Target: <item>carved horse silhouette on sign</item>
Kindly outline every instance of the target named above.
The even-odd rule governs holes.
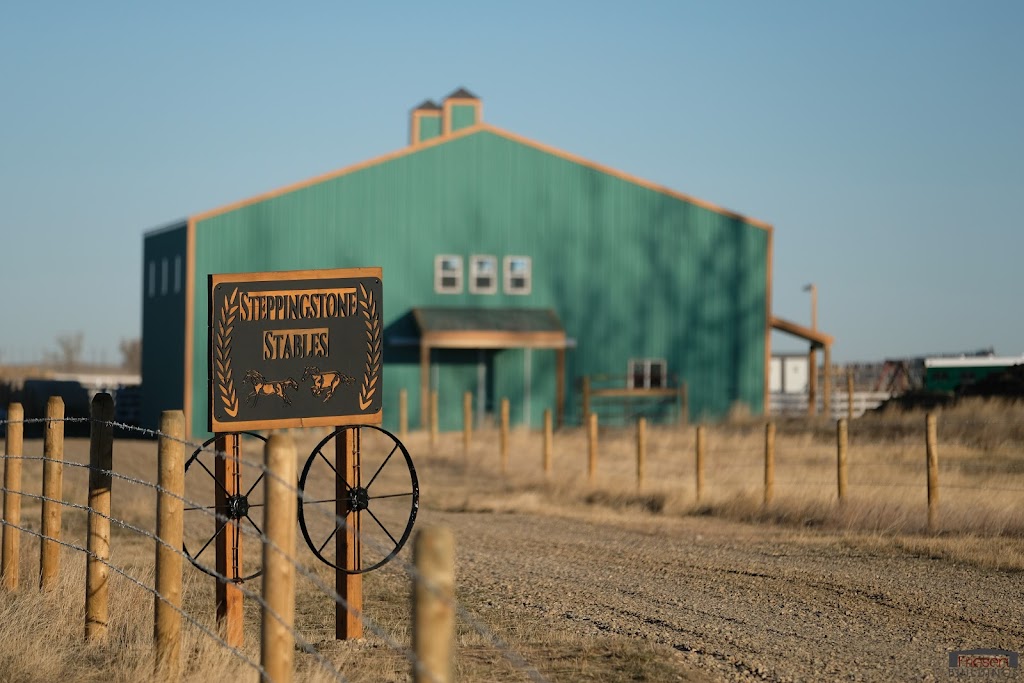
[[[275,395],[281,398],[285,405],[291,405],[292,402],[285,389],[298,390],[298,384],[293,378],[289,377],[285,379],[269,381],[257,370],[249,370],[244,374],[242,382],[252,384],[252,391],[248,397],[252,406],[255,407],[261,395]]]
[[[303,373],[301,381],[304,382],[309,378],[313,378],[313,385],[310,392],[315,396],[323,396],[323,403],[329,401],[334,394],[338,386],[343,383],[348,385],[355,383],[355,378],[333,370],[321,372],[317,366],[307,366]]]

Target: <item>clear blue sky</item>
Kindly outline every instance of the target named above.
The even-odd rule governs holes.
[[[843,362],[994,346],[1001,354],[1024,354],[1024,327],[1017,272],[1024,250],[1024,1],[786,2],[437,2],[433,3],[102,2],[5,2],[0,21],[0,360],[37,359],[61,333],[84,332],[88,359],[117,360],[118,340],[140,335],[142,234],[172,220],[404,147],[409,108],[464,85],[483,99],[485,120],[506,129],[774,224],[774,313],[803,323],[809,321],[808,281],[819,287],[819,326],[836,337],[835,360]],[[801,345],[776,333],[776,350],[802,349]]]

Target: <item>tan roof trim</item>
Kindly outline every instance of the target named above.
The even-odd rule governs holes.
[[[466,330],[462,331],[441,331],[425,333],[421,338],[421,344],[430,348],[471,349],[541,348],[561,349],[566,347],[566,336],[564,332],[524,332],[477,330]]]
[[[440,136],[414,146],[408,146],[386,154],[333,171],[291,184],[257,195],[212,209],[192,216],[191,220],[197,222],[241,208],[324,182],[396,159],[425,150],[438,145],[470,135],[482,129],[482,125],[475,125],[460,130],[448,136]]]
[[[601,172],[666,195],[673,197],[729,217],[744,221],[754,226],[768,230],[772,230],[772,225],[767,222],[737,213],[717,205],[657,184],[570,153],[493,126],[489,124],[483,123],[479,127],[506,138]]]
[[[399,150],[301,181],[194,215],[188,219],[196,222],[314,185],[412,154],[483,131],[487,131],[510,140],[626,181],[766,230],[773,230],[770,223],[738,213],[690,195],[685,194],[556,148],[505,130],[487,123],[480,122],[453,133],[443,135],[425,142],[404,147]]]
[[[830,335],[824,333],[775,316],[771,316],[771,328],[805,339],[816,346],[831,346],[834,342],[834,338]]]

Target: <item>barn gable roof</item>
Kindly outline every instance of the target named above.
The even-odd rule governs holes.
[[[195,224],[203,220],[295,191],[410,155],[420,153],[437,146],[444,145],[465,137],[485,132],[592,169],[602,173],[729,217],[769,231],[773,229],[770,223],[729,210],[715,204],[655,183],[517,134],[487,123],[481,122],[456,132],[345,167],[191,216],[189,222]]]

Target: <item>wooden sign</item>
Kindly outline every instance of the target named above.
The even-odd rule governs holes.
[[[379,267],[307,271],[218,274],[209,276],[209,430],[219,433],[256,429],[382,423],[382,271]]]

